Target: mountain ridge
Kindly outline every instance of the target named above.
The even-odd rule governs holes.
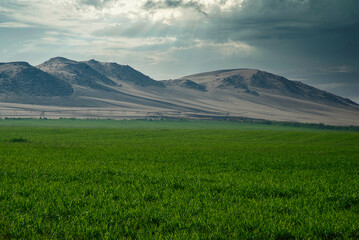
[[[332,124],[350,124],[359,125],[359,105],[353,101],[313,87],[298,81],[292,81],[286,78],[267,72],[256,69],[243,68],[218,70],[210,72],[199,73],[172,80],[157,81],[127,65],[122,65],[112,62],[100,62],[93,59],[86,61],[76,61],[61,57],[54,57],[35,67],[25,62],[0,63],[0,103],[3,107],[2,113],[0,108],[0,117],[9,115],[10,110],[28,109],[26,115],[30,111],[39,111],[46,108],[51,110],[49,115],[58,117],[67,116],[78,117],[141,118],[151,115],[162,116],[198,118],[232,116],[284,121],[292,121],[316,123],[322,122]],[[23,107],[9,107],[10,105]]]
[[[48,73],[54,77],[62,80],[70,84],[74,84],[87,87],[108,91],[113,91],[102,84],[113,86],[117,84],[105,76],[99,73],[86,64],[81,62],[79,62],[61,57],[56,57],[44,62],[36,67],[44,72]]]
[[[143,86],[156,86],[163,87],[160,81],[156,81],[127,65],[122,65],[112,62],[100,62],[93,59],[83,62],[85,63],[100,73],[112,80],[121,82],[122,81],[133,83]]]

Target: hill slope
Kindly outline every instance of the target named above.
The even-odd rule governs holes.
[[[17,94],[21,95],[25,94],[37,96],[67,96],[73,94],[73,90],[71,85],[52,76],[32,66],[25,62],[13,62],[11,63],[0,63],[0,94],[6,95]]]

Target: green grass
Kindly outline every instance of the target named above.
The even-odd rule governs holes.
[[[77,119],[44,120],[35,119],[0,119],[0,126],[16,126],[39,127],[82,128],[104,128],[139,129],[258,129],[256,130],[263,129],[289,129],[293,130],[293,127],[274,126],[270,126],[263,124],[242,123],[227,121],[210,121],[188,120],[153,120],[155,121],[147,120],[105,120],[95,119],[91,120]]]
[[[218,121],[209,122],[191,121],[101,121],[57,120],[46,121],[32,120],[0,120],[0,239],[22,238],[27,239],[89,239],[93,238],[110,239],[359,239],[359,132],[343,131],[324,131],[316,129]]]
[[[295,131],[312,130],[310,131],[319,130],[331,130],[354,131],[359,131],[359,126],[333,126],[321,124],[298,123],[292,122],[278,122],[266,120],[244,119],[232,119],[231,121],[221,120],[181,120],[177,119],[155,120],[117,120],[95,119],[69,119],[45,120],[20,118],[16,119],[0,119],[0,126],[16,126],[39,127],[49,127],[72,128],[122,128],[127,129],[131,128],[140,129],[229,129],[268,130],[278,130],[282,131],[287,130]]]

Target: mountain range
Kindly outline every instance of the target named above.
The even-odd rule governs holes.
[[[25,62],[18,62],[0,63],[0,117],[32,117],[45,116],[49,118],[69,117],[86,118],[112,118],[116,119],[149,117],[154,118],[174,117],[179,118],[247,118],[314,123],[323,123],[335,125],[359,125],[359,105],[348,99],[318,89],[297,81],[292,81],[277,75],[255,69],[231,69],[202,73],[171,80],[157,81],[145,75],[129,66],[92,60],[79,62],[57,56],[37,66],[32,66]]]

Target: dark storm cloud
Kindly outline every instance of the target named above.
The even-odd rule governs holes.
[[[291,62],[298,67],[305,68],[317,66],[330,69],[334,66],[348,65],[355,69],[359,69],[359,46],[358,42],[359,36],[359,15],[357,11],[359,7],[359,1],[355,0],[338,1],[330,0],[247,0],[241,6],[226,14],[215,12],[210,13],[209,23],[200,25],[195,33],[197,39],[211,39],[218,42],[223,42],[231,40],[244,42],[259,49],[263,54],[263,58],[270,62],[274,55],[282,56],[272,65],[282,65],[285,69]]]
[[[274,52],[285,55],[293,55],[310,63],[312,57],[314,61],[321,62],[329,66],[336,65],[355,65],[358,69],[359,61],[358,63],[359,45],[356,39],[359,39],[359,15],[356,13],[359,8],[359,1],[355,0],[338,1],[328,0],[304,0],[290,1],[267,0],[263,1],[247,1],[242,10],[244,14],[236,18],[232,18],[231,26],[233,30],[240,29],[235,37],[230,31],[224,34],[228,37],[232,37],[240,39],[258,47]]]
[[[164,35],[186,35],[188,30],[195,38],[202,39],[210,39],[220,42],[226,41],[229,39],[249,42],[259,40],[270,40],[277,39],[281,40],[302,39],[316,35],[331,35],[336,34],[344,39],[350,40],[357,36],[359,21],[359,14],[356,13],[359,8],[359,1],[354,0],[339,1],[335,0],[248,0],[243,3],[224,13],[216,9],[208,13],[208,16],[204,16],[197,24],[195,32],[185,24],[177,24],[175,23],[171,26],[166,26],[160,23],[156,23],[151,26],[147,23],[145,27],[154,31],[148,30],[148,34],[163,36]],[[144,9],[155,11],[156,9],[177,8],[194,8],[201,12],[205,12],[204,6],[196,1],[185,2],[182,0],[166,0],[158,1],[148,0],[144,5]],[[144,27],[143,23],[127,26],[129,27],[120,31],[127,36],[131,36],[131,33],[136,33]],[[185,19],[179,19],[179,23],[187,21]],[[115,35],[119,31],[111,31]],[[162,31],[155,31],[160,28]],[[227,2],[224,0],[222,4]]]
[[[240,41],[256,47],[268,53],[265,57],[269,58],[275,53],[283,55],[294,56],[299,59],[311,58],[316,61],[331,64],[353,64],[358,61],[359,47],[357,43],[359,36],[359,15],[357,11],[359,7],[359,1],[355,0],[338,1],[330,0],[249,0],[225,13],[216,10],[209,12],[207,16],[202,16],[195,29],[190,28],[194,25],[189,23],[169,25],[158,23],[151,25],[142,23],[129,25],[125,28],[111,28],[105,29],[99,34],[110,35],[118,35],[132,37],[144,36],[149,37],[159,37],[174,36],[178,39],[185,40],[195,39],[210,40],[215,42]],[[198,2],[192,1],[186,3],[181,0],[166,0],[158,2],[150,0],[145,3],[145,9],[174,8],[196,6],[203,8]],[[303,65],[309,61],[304,61]]]
[[[241,37],[257,39],[280,38],[300,38],[315,33],[319,30],[324,32],[333,31],[340,31],[355,30],[359,21],[359,14],[356,13],[359,8],[359,1],[355,0],[338,1],[328,0],[289,0],[285,1],[281,0],[247,0],[240,6],[225,14],[221,12],[212,12],[209,19],[212,30],[217,30],[222,34],[213,31],[211,36],[216,36],[224,38],[232,38]]]
[[[190,8],[196,10],[196,11],[205,15],[207,15],[207,14],[203,9],[203,5],[196,1],[193,1],[185,2],[182,0],[165,0],[158,2],[156,2],[152,0],[147,0],[147,1],[143,6],[145,10],[167,9],[182,8]]]
[[[204,40],[222,43],[230,41],[237,41],[244,42],[259,49],[262,53],[262,60],[270,62],[274,65],[281,65],[285,68],[289,68],[290,63],[302,68],[313,66],[332,68],[336,66],[347,65],[359,69],[358,59],[359,51],[359,15],[357,11],[359,7],[359,1],[355,0],[338,1],[337,0],[248,0],[231,8],[229,11],[223,12],[216,8],[205,8],[198,1],[185,2],[181,0],[166,0],[158,1],[148,0],[144,6],[145,9],[152,10],[167,8],[195,7],[199,9],[209,11],[207,16],[201,16],[196,25],[185,19],[181,19],[171,25],[160,23],[142,23],[132,24],[125,27],[110,27],[96,33],[104,35],[135,37],[141,36],[146,37],[175,37],[181,41],[190,41],[194,39]],[[226,0],[221,2],[226,5]]]

